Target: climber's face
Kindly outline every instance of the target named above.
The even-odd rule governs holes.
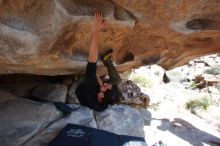
[[[101,86],[100,87],[100,92],[98,94],[98,101],[101,103],[102,102],[104,98],[104,94],[107,90],[111,90],[112,88],[112,84],[105,83]]]

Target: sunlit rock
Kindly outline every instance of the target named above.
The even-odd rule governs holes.
[[[153,64],[158,64],[167,69],[171,69],[180,66],[197,57],[209,54],[220,52],[220,16],[220,3],[218,0],[208,1],[200,1],[190,0],[184,1],[180,0],[176,1],[170,0],[147,0],[149,1],[129,0],[86,0],[31,0],[27,1],[23,0],[0,0],[0,74],[21,73],[26,73],[46,75],[73,74],[82,74],[87,61],[88,46],[90,38],[92,22],[92,17],[95,11],[99,10],[103,13],[107,23],[106,28],[101,33],[100,46],[100,55],[109,48],[114,48],[113,58],[118,65],[118,71],[125,71],[139,66]],[[104,74],[103,66],[101,64],[98,70]]]

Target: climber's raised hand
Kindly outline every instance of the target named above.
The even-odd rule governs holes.
[[[97,12],[94,14],[94,18],[93,31],[91,37],[91,39],[89,49],[88,61],[92,63],[95,63],[97,61],[98,55],[98,47],[99,33],[104,26],[104,22],[103,17],[101,13],[102,12]]]
[[[93,32],[97,33],[95,32],[100,32],[103,27],[105,26],[105,22],[103,18],[103,16],[101,12],[97,11],[94,15],[94,19],[93,30]]]

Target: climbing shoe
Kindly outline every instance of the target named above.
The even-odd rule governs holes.
[[[109,50],[105,53],[104,54],[101,58],[102,61],[112,60],[111,59],[113,51],[113,49],[111,49]]]

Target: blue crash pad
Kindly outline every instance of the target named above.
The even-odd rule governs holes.
[[[140,137],[136,137],[123,135],[119,135],[109,132],[102,130],[97,129],[83,126],[72,124],[67,124],[57,136],[50,142],[48,146],[122,146],[126,143],[130,142],[131,141],[145,142],[145,139]]]

